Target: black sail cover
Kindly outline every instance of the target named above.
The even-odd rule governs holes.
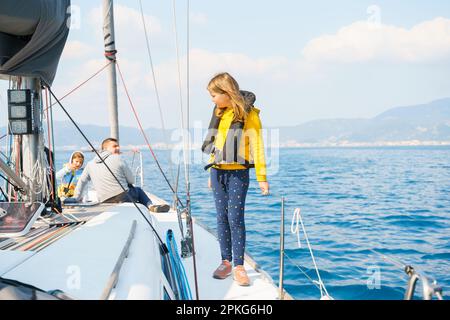
[[[70,0],[0,0],[0,75],[10,75],[42,78],[46,82],[51,85],[54,79],[59,61],[69,32],[70,22]]]

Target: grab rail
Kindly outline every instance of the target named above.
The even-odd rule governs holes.
[[[100,298],[102,300],[107,300],[110,295],[113,289],[116,285],[118,281],[119,274],[125,258],[128,256],[129,249],[135,233],[137,223],[135,219],[133,221],[128,238],[116,263],[116,264],[111,274]]]

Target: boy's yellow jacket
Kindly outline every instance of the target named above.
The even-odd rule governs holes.
[[[256,176],[258,182],[266,181],[266,168],[263,139],[262,134],[262,126],[259,116],[260,110],[255,107],[252,107],[247,117],[243,130],[243,132],[239,146],[239,155],[255,166]],[[220,121],[216,138],[215,137],[214,144],[215,148],[222,150],[224,146],[227,137],[228,131],[232,123],[234,113],[232,108],[227,108],[223,114]],[[227,170],[235,170],[248,169],[245,165],[236,162],[234,163],[222,163],[214,165],[213,168]],[[214,162],[214,155],[211,155],[209,161],[210,163]]]

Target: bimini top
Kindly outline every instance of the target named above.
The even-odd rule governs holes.
[[[33,77],[39,77],[49,84],[53,82],[60,57],[62,52],[69,32],[70,20],[70,0],[0,0],[0,75],[11,75]]]

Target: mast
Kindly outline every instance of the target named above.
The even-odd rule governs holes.
[[[107,67],[108,87],[108,105],[110,125],[110,136],[116,139],[119,139],[118,109],[117,89],[116,66],[116,55],[117,51],[115,47],[114,21],[113,6],[113,0],[103,0],[103,28],[104,36],[105,58],[112,63]]]
[[[22,195],[21,199],[14,199],[29,202],[48,200],[49,192],[47,164],[43,134],[43,107],[42,90],[43,86],[50,87],[55,77],[59,60],[69,33],[70,5],[70,0],[46,1],[30,1],[2,0],[0,7],[2,19],[0,19],[0,58],[0,76],[8,75],[12,85],[8,91],[8,133],[14,136],[13,152],[9,155],[15,166],[9,167],[10,163],[2,163],[0,167],[15,183],[14,187],[20,187]]]
[[[40,191],[36,191],[36,186],[37,182],[34,176],[37,173],[35,169],[40,167],[41,169],[46,165],[42,163],[37,163],[40,161],[39,156],[40,148],[43,148],[41,139],[42,131],[42,111],[40,81],[36,78],[24,77],[22,79],[23,89],[29,89],[36,94],[32,95],[33,105],[33,134],[22,135],[22,142],[21,147],[22,151],[23,163],[22,172],[25,176],[30,178],[30,189],[32,190],[29,194],[29,201],[43,201],[42,187]],[[17,135],[14,139],[18,139]]]

